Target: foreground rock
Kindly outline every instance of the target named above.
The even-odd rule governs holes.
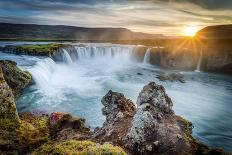
[[[176,116],[172,108],[173,104],[171,100],[167,95],[163,86],[158,85],[153,82],[151,82],[143,88],[138,97],[137,102],[137,106],[136,110],[132,102],[124,97],[123,94],[110,91],[103,97],[102,102],[104,106],[103,110],[103,114],[106,115],[106,121],[101,129],[97,129],[94,135],[94,139],[101,142],[110,142],[116,145],[122,146],[130,154],[168,154],[212,154],[210,153],[222,154],[221,150],[213,150],[204,145],[197,142],[192,136],[192,123],[179,116]]]
[[[23,71],[17,67],[17,63],[14,62],[9,60],[0,60],[0,67],[1,65],[3,75],[5,80],[13,92],[15,98],[18,98],[21,94],[23,89],[31,82],[32,78],[32,77],[29,72],[25,71]]]
[[[2,70],[2,66],[0,66],[0,134],[0,155],[2,151],[12,150],[9,152],[13,152],[17,149],[18,137],[16,130],[18,127],[19,123],[19,119],[15,103],[13,94],[5,79],[4,78]]]
[[[102,103],[104,106],[103,110],[102,108],[103,115],[107,116],[106,117],[106,121],[104,123],[102,128],[95,131],[94,137],[97,141],[104,142],[111,142],[111,143],[123,146],[124,142],[124,138],[125,138],[128,132],[128,129],[130,129],[133,116],[135,113],[135,106],[132,102],[131,100],[125,98],[123,94],[111,91],[109,91],[102,99]]]

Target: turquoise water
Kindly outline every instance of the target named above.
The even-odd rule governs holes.
[[[154,77],[161,72],[180,72],[176,71],[165,70],[158,67],[134,60],[131,56],[131,51],[133,51],[134,46],[127,46],[95,44],[95,55],[87,55],[88,50],[84,52],[75,59],[71,56],[71,60],[65,57],[63,62],[54,62],[52,59],[44,57],[20,56],[9,54],[0,53],[0,59],[10,59],[16,61],[20,67],[27,70],[32,73],[34,80],[34,84],[27,88],[16,104],[19,112],[34,111],[48,111],[46,112],[61,111],[68,112],[85,118],[87,125],[93,128],[102,125],[105,119],[101,112],[101,98],[110,90],[121,92],[127,97],[131,99],[135,102],[139,93],[144,85],[151,81],[164,85],[168,94],[173,101],[175,113],[179,115],[183,116],[192,122],[194,126],[193,132],[194,136],[210,146],[221,147],[228,151],[232,151],[232,101],[232,80],[231,76],[199,72],[181,72],[184,76],[186,83],[172,82],[161,82]],[[115,55],[97,55],[103,49],[107,52],[111,51]],[[122,51],[129,54],[119,53]],[[138,75],[139,72],[143,75]]]

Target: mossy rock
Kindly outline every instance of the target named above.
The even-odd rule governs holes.
[[[2,48],[2,51],[7,53],[22,54],[28,55],[41,56],[49,56],[58,50],[59,48],[67,46],[68,45],[62,44],[52,43],[50,44],[28,44],[13,46],[12,45],[6,46]]]
[[[12,151],[16,150],[18,146],[18,137],[16,131],[17,127],[18,129],[19,121],[18,114],[17,112],[13,94],[10,88],[4,78],[1,66],[0,67],[0,150],[5,151],[11,150]]]
[[[20,117],[20,124],[18,129],[17,130],[17,134],[18,132],[20,146],[22,150],[31,150],[39,146],[43,143],[47,141],[49,136],[49,130],[47,125],[48,123],[48,117],[47,115],[37,116],[31,113],[26,113],[21,116]]]
[[[17,63],[14,62],[9,60],[0,60],[0,65],[2,69],[4,78],[7,83],[12,90],[15,98],[18,98],[21,94],[22,90],[31,82],[32,78],[31,74],[29,72],[21,70],[21,69],[17,67]]]
[[[69,140],[69,141],[58,143],[53,144],[55,143],[53,142],[47,143],[38,148],[33,152],[32,151],[32,155],[39,155],[43,154],[50,155],[126,155],[126,153],[122,148],[109,144],[105,144],[101,145],[93,142],[91,141],[83,141]]]

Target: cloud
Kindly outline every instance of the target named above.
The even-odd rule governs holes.
[[[124,27],[136,31],[140,31],[150,33],[164,33],[170,35],[177,35],[181,33],[180,31],[187,25],[193,24],[202,27],[208,25],[232,23],[232,19],[230,15],[232,11],[228,9],[230,2],[228,1],[223,4],[213,4],[213,0],[201,0],[205,2],[189,0],[115,0],[12,0],[8,1],[4,0],[0,0],[0,22],[23,23],[30,23],[56,25],[69,25],[87,27]],[[226,0],[221,0],[221,2]],[[227,6],[223,5],[228,4]]]

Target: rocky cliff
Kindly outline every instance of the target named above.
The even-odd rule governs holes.
[[[15,62],[7,61],[0,61],[0,116],[1,114],[0,121],[0,155],[2,151],[9,151],[9,149],[11,153],[18,149],[18,144],[19,138],[17,132],[18,127],[19,129],[19,124],[20,122],[15,103],[15,99],[14,94],[17,96],[26,85],[30,82],[31,78],[30,74],[27,73],[22,71],[17,67]]]

